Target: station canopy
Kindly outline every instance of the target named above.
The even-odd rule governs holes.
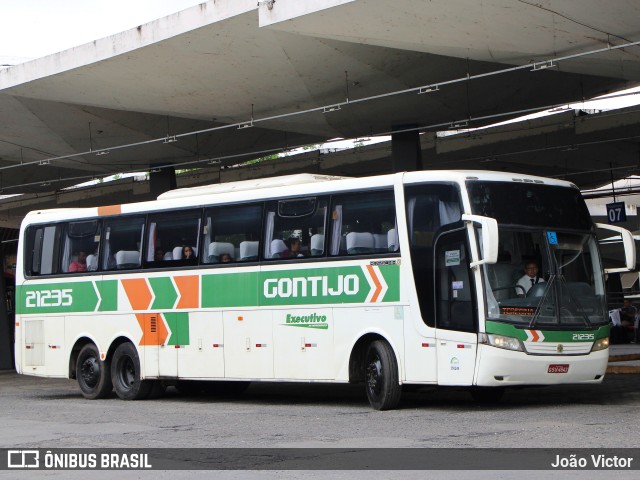
[[[449,127],[474,128],[637,85],[640,80],[640,3],[635,0],[566,2],[562,1],[464,0],[214,0],[122,33],[39,59],[0,70],[0,188],[1,194],[54,192],[86,180],[121,172],[160,169],[164,167],[218,169],[284,150],[337,137],[354,138],[417,129],[432,135]],[[638,166],[637,119],[631,113],[622,120],[610,120],[609,128],[625,128],[612,136],[623,140],[606,142],[589,165],[590,170]],[[559,173],[558,152],[532,157],[524,154],[500,156],[499,170]],[[463,146],[450,141],[441,153],[452,163],[423,160],[424,168],[493,168],[478,161],[494,150],[475,152],[467,163],[453,160],[466,157]],[[578,171],[587,165],[579,153],[570,155],[560,165],[564,171]],[[572,178],[575,183],[593,185],[601,175]],[[546,141],[549,131],[538,134],[537,143]],[[519,138],[505,134],[510,144]],[[482,147],[476,138],[471,148]]]

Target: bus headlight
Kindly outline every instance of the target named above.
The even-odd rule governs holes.
[[[487,334],[488,344],[495,347],[509,350],[518,351],[523,351],[523,347],[521,342],[517,338],[499,335],[491,334]]]
[[[603,350],[608,348],[609,346],[609,338],[602,338],[593,343],[592,350],[592,352]]]

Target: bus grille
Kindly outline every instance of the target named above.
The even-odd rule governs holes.
[[[591,350],[593,343],[591,342],[572,342],[568,343],[550,342],[523,342],[526,352],[530,354],[543,355],[581,355],[588,354]]]

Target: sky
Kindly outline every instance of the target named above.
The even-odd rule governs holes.
[[[163,17],[206,1],[204,0],[0,0],[0,65],[7,64],[11,65],[57,52],[136,27],[141,24]]]

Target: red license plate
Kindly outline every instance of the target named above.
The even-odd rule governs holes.
[[[568,373],[569,368],[569,364],[552,364],[548,366],[548,373]]]

